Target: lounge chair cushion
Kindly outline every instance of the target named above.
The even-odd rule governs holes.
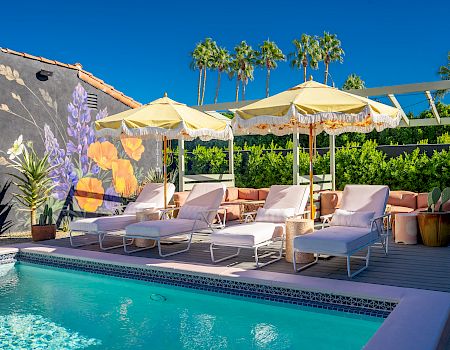
[[[177,217],[177,218],[182,219],[188,219],[195,220],[199,219],[199,220],[203,219],[203,217],[202,213],[204,213],[206,209],[207,211],[209,207],[184,204],[186,205],[182,206]]]
[[[387,186],[375,185],[346,185],[344,189],[341,201],[340,208],[349,211],[373,211],[375,218],[384,215],[389,194],[389,189]]]
[[[362,211],[354,212],[341,209],[336,209],[331,219],[330,226],[339,226],[362,227],[370,227],[371,224],[370,221],[374,216],[374,211],[370,212]]]
[[[302,252],[333,254],[346,254],[377,240],[378,236],[377,230],[373,231],[369,228],[335,226],[331,226],[326,228],[319,230],[309,234],[298,236],[294,238],[294,248]]]
[[[141,202],[139,203],[148,202],[154,203],[157,208],[164,208],[164,184],[160,183],[147,183],[144,187],[136,199],[136,202]],[[167,201],[171,200],[174,194],[175,188],[174,184],[170,183],[167,183]]]
[[[147,221],[135,223],[130,225],[126,227],[126,235],[131,237],[136,236],[142,237],[157,238],[161,237],[174,235],[191,232],[194,228],[194,225],[196,222],[195,229],[203,229],[207,227],[205,223],[201,221],[192,220],[188,219],[180,219],[175,219],[155,221]]]
[[[253,247],[253,246],[269,240],[275,237],[282,236],[284,231],[284,224],[280,224],[265,222],[253,222],[255,223],[250,223],[232,226],[212,233],[210,237],[213,244],[221,245],[240,246],[244,246]]]
[[[156,209],[157,207],[156,203],[146,202],[132,202],[128,204],[127,205],[124,211],[124,214],[129,214],[133,215],[140,211],[147,209],[152,209],[152,208]]]
[[[257,209],[257,213],[255,221],[260,222],[284,223],[285,223],[286,219],[295,215],[295,208],[287,208],[283,209],[279,208],[268,209],[262,208]]]
[[[295,214],[299,214],[303,212],[307,202],[309,195],[308,186],[294,185],[275,185],[271,186],[263,208],[268,209],[276,209],[295,208]]]
[[[85,218],[70,222],[70,229],[73,231],[78,231],[88,233],[93,233],[123,230],[129,225],[137,222],[136,215],[127,215],[123,215],[105,216],[101,217],[91,218]]]

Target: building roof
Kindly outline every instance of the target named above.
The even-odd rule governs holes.
[[[77,70],[79,78],[92,86],[102,91],[111,96],[117,100],[130,107],[135,108],[140,106],[142,104],[127,96],[102,80],[94,76],[92,73],[85,71],[80,63],[68,64],[54,60],[51,60],[43,57],[31,55],[23,52],[20,52],[5,48],[0,48],[1,52],[15,55],[49,64],[51,64],[70,69]]]

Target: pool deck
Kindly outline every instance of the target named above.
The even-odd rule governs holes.
[[[352,281],[401,287],[431,290],[450,293],[450,247],[428,247],[421,245],[403,245],[390,242],[389,247],[389,253],[386,257],[381,248],[376,247],[372,248],[369,268],[353,278]],[[303,276],[317,277],[341,280],[348,280],[345,259],[340,257],[333,257],[326,259],[320,259],[319,263],[301,272]],[[196,234],[190,251],[166,258],[167,260],[196,265],[212,265],[209,250],[209,235]],[[247,270],[255,269],[252,250],[242,250],[240,256],[214,265],[214,266],[231,267]],[[286,274],[294,274],[292,264],[287,262],[284,259],[262,268],[263,271],[276,272]],[[157,249],[151,249],[131,254],[135,256],[157,259],[163,259],[158,256]],[[71,247],[67,238],[42,242],[42,244],[61,247]],[[98,244],[83,247],[77,249],[99,251]],[[164,250],[168,252],[179,249],[176,244],[164,246]],[[216,254],[220,257],[223,251],[223,256],[230,254],[232,250],[225,248]],[[108,251],[109,253],[123,255],[123,249],[119,248]],[[121,242],[111,237],[112,244],[117,244]],[[361,262],[357,261],[353,267],[357,268]]]
[[[159,258],[155,249],[140,252],[126,256],[121,249],[115,249],[108,252],[100,252],[97,244],[75,249],[70,247],[68,239],[62,239],[37,243],[18,244],[13,247],[21,250],[59,256],[68,256],[82,259],[106,262],[117,265],[138,265],[153,269],[159,269],[190,274],[207,275],[225,279],[238,279],[245,282],[279,286],[289,288],[334,293],[334,294],[394,301],[399,303],[364,349],[447,349],[449,345],[450,329],[450,248],[432,248],[421,246],[404,246],[391,243],[389,256],[384,256],[381,248],[374,248],[370,267],[350,281],[346,276],[345,261],[340,258],[330,258],[321,260],[318,264],[298,274],[293,274],[292,265],[283,260],[255,271],[250,250],[240,256],[217,265],[211,264],[209,253],[209,239],[207,235],[197,235],[189,252],[163,259]],[[166,251],[178,249],[177,244],[164,246]],[[6,247],[0,249],[0,253],[8,251]],[[92,239],[93,237],[80,237],[80,239]]]

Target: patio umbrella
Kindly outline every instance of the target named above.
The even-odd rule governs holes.
[[[166,93],[163,97],[138,108],[125,111],[99,120],[95,122],[95,127],[97,136],[105,136],[120,137],[121,133],[132,137],[158,139],[162,138],[163,142],[163,151],[164,197],[165,207],[167,203],[167,140],[172,139],[178,139],[191,140],[197,138],[205,141],[213,139],[228,140],[233,138],[231,127],[225,122],[200,111],[199,111],[168,98]]]
[[[279,136],[297,132],[309,135],[309,150],[310,160],[309,165],[311,209],[311,214],[314,218],[313,193],[313,137],[323,131],[331,135],[338,135],[345,132],[358,132],[367,133],[373,130],[381,131],[387,128],[395,128],[400,123],[400,111],[396,108],[310,80],[280,93],[248,105],[235,111],[235,117],[232,122],[233,131],[235,135],[255,134],[263,135],[271,133]]]

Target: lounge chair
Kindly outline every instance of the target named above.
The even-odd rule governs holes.
[[[262,267],[279,260],[282,258],[284,238],[285,238],[285,222],[287,218],[306,214],[305,209],[309,195],[308,186],[292,185],[273,185],[270,189],[263,208],[258,209],[254,222],[249,222],[239,225],[228,227],[224,229],[216,231],[211,234],[211,241],[210,248],[211,260],[215,263],[230,259],[239,255],[241,249],[253,249],[257,268]],[[281,241],[281,246],[276,257],[265,263],[259,263],[258,248],[270,245],[276,241]],[[214,252],[216,247],[233,247],[238,249],[236,253],[219,259],[215,259]],[[247,216],[247,220],[252,220],[252,216]]]
[[[181,253],[189,250],[191,244],[193,233],[202,230],[208,230],[212,231],[214,228],[214,221],[217,216],[220,204],[223,200],[225,192],[225,186],[220,183],[201,183],[195,185],[190,192],[183,206],[179,208],[170,208],[163,211],[163,220],[142,222],[132,224],[126,227],[126,233],[123,238],[123,245],[125,253],[131,253],[154,247],[139,248],[131,250],[127,249],[126,239],[133,238],[153,239],[158,246],[158,252],[161,257],[165,257]],[[161,240],[166,240],[170,237],[187,235],[187,247],[178,251],[167,253],[163,253],[161,247]],[[174,219],[170,219],[164,214],[175,210],[179,210],[177,217]]]
[[[71,222],[69,231],[70,243],[72,247],[79,247],[87,245],[94,244],[98,242],[101,250],[108,250],[121,247],[123,244],[105,247],[104,242],[107,235],[117,235],[129,225],[137,222],[136,213],[141,210],[150,209],[159,210],[164,207],[164,185],[160,183],[147,183],[137,198],[135,202],[131,202],[126,205],[122,214],[118,215],[104,216],[92,218],[84,218]],[[85,242],[76,244],[71,232],[83,232],[83,233],[97,236],[96,241]],[[170,201],[175,191],[175,186],[169,182],[167,189],[167,200]],[[119,204],[116,209],[124,209]],[[127,243],[129,246],[132,242]]]
[[[369,264],[371,245],[380,241],[387,256],[388,250],[388,243],[390,215],[385,213],[389,192],[388,186],[370,185],[347,185],[344,189],[340,206],[333,214],[323,216],[324,224],[331,225],[309,234],[295,237],[293,242],[294,254],[301,252],[306,253],[315,253],[314,261],[297,269],[295,257],[293,261],[294,270],[298,272],[318,262],[319,254],[347,257],[347,277],[352,278],[367,268]],[[351,274],[350,257],[365,260],[365,265],[355,272]],[[367,248],[366,256],[352,256],[356,253]]]

